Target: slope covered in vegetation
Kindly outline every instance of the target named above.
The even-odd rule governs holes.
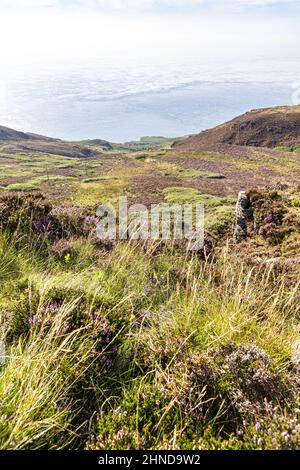
[[[254,224],[249,230],[249,238],[236,246],[231,240],[231,229],[221,236],[206,233],[207,249],[196,254],[186,252],[184,244],[136,241],[109,243],[94,236],[95,221],[92,207],[75,205],[62,206],[39,194],[3,193],[0,203],[1,226],[0,239],[0,291],[1,337],[6,343],[6,360],[0,367],[0,448],[5,449],[55,449],[68,448],[105,449],[258,449],[262,448],[287,449],[299,447],[300,431],[297,416],[299,405],[299,292],[298,275],[291,264],[279,265],[273,255],[287,260],[299,255],[299,189],[282,188],[266,192],[254,191],[249,193],[254,209]]]
[[[181,142],[175,142],[174,147],[179,149],[188,150],[199,150],[203,148],[207,150],[209,146],[218,143],[243,146],[268,147],[272,148],[280,146],[293,147],[300,147],[300,106],[283,106],[273,108],[261,109],[250,111],[241,116],[235,118],[231,121],[220,125],[212,129],[204,131]]]
[[[172,140],[156,137],[126,144],[110,145],[100,140],[72,143],[26,139],[0,141],[0,449],[294,449],[300,446],[299,406],[300,336],[300,153],[295,145],[273,149],[213,142],[209,147],[187,150],[182,147],[170,148]],[[205,246],[198,252],[187,252],[185,241],[107,241],[96,237],[96,204],[109,202],[117,208],[119,196],[128,196],[128,204],[199,203],[205,206]],[[233,237],[237,196],[244,190],[251,216],[240,237]]]

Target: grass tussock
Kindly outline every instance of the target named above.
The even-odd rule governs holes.
[[[56,206],[38,194],[25,196],[11,193],[0,200],[0,293],[1,339],[6,344],[0,367],[0,449],[13,449],[294,449],[299,447],[300,429],[298,421],[299,399],[299,360],[295,346],[299,339],[299,280],[277,269],[274,263],[253,264],[238,257],[230,245],[225,243],[204,254],[187,253],[181,244],[137,241],[110,243],[94,238],[95,219],[90,208],[75,205],[67,207]],[[261,207],[257,194],[257,224],[273,224],[280,235],[289,220],[279,207],[270,223],[263,213],[270,207]],[[293,221],[293,230],[271,239],[261,230],[258,236],[273,248],[284,245],[291,235],[296,236],[297,228]],[[173,188],[168,196],[187,197]]]

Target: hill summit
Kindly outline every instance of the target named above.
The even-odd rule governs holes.
[[[33,141],[31,140],[48,141],[56,141],[59,139],[54,139],[40,135],[31,133],[28,133],[17,131],[13,129],[2,126],[0,126],[0,140],[3,141],[19,141],[28,140]]]
[[[173,148],[192,150],[197,150],[215,144],[227,144],[245,146],[266,147],[273,148],[279,146],[300,146],[300,106],[283,106],[281,107],[269,108],[250,111],[230,121],[211,129],[202,132],[196,135],[191,136],[183,141],[177,142],[173,144]]]

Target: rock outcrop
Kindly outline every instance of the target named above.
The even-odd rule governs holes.
[[[244,191],[239,193],[237,202],[236,211],[236,220],[233,237],[235,242],[239,242],[246,239],[248,234],[248,227],[249,223],[253,220],[253,212],[250,199]]]

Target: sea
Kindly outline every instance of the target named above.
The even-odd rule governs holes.
[[[108,61],[98,60],[70,67],[47,67],[31,70],[30,66],[19,69],[0,71],[0,125],[68,140],[103,139],[113,142],[124,142],[136,140],[143,136],[159,136],[174,137],[192,134],[219,124],[251,109],[283,105],[300,104],[300,62],[290,59],[278,61],[276,58],[258,57],[254,60],[234,63],[210,60],[204,61],[195,57],[190,61],[166,61],[162,64],[132,63],[120,65]]]

